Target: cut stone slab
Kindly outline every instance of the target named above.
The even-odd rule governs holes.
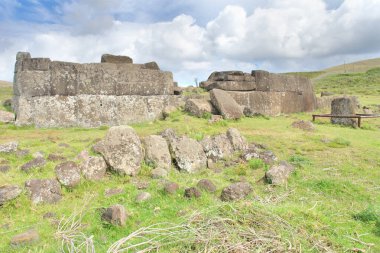
[[[16,152],[18,148],[18,142],[14,141],[6,143],[3,144],[0,144],[0,153],[9,153]]]
[[[175,160],[176,164],[180,171],[191,173],[196,172],[203,168],[207,168],[207,158],[204,152],[201,144],[195,140],[185,136],[174,138],[169,140],[172,156]]]
[[[208,179],[202,179],[197,183],[197,187],[200,189],[204,190],[208,192],[214,192],[216,191],[216,187],[214,183]]]
[[[185,111],[189,112],[190,114],[200,118],[204,117],[208,114],[214,114],[217,112],[210,100],[200,99],[188,99],[185,104]]]
[[[114,205],[106,209],[102,212],[101,219],[113,225],[120,226],[125,226],[126,222],[127,215],[124,206],[117,204],[118,205]]]
[[[217,162],[216,161],[232,155],[234,151],[234,149],[229,139],[226,134],[221,134],[219,135],[214,136],[210,137],[207,137],[200,142],[208,159],[210,159],[214,162]]]
[[[276,165],[271,167],[265,174],[265,175],[267,182],[273,185],[281,185],[286,184],[288,179],[291,174],[295,169],[294,166],[291,165],[285,162],[281,162],[280,165]]]
[[[80,173],[80,169],[76,163],[71,161],[70,161],[59,164],[55,168],[55,172],[58,180],[63,186],[70,187],[74,187],[80,183],[81,178]]]
[[[13,246],[19,246],[29,244],[35,242],[39,240],[39,234],[37,230],[33,229],[32,229],[20,234],[19,234],[13,237],[11,240],[10,244]]]
[[[6,202],[12,200],[16,198],[21,194],[22,190],[19,186],[15,185],[8,185],[6,186],[0,186],[0,206],[4,204]]]
[[[248,144],[246,140],[236,128],[229,128],[227,131],[227,136],[231,143],[234,150],[237,151],[243,151],[247,149],[248,149]]]
[[[337,98],[332,100],[331,105],[331,114],[333,115],[346,116],[350,115],[354,115],[356,107],[352,99],[347,97],[343,97],[341,98]],[[357,127],[357,123],[355,119],[345,118],[331,118],[331,123],[333,124],[337,124],[355,127]]]
[[[46,203],[50,204],[57,203],[62,198],[61,191],[61,187],[59,182],[55,179],[32,179],[25,182],[25,186],[28,193],[33,204]]]
[[[143,159],[143,152],[141,143],[139,138],[133,128],[126,126],[116,126],[110,128],[107,133],[105,138],[102,142],[103,146],[100,151],[102,154],[105,160],[112,170],[118,173],[133,176],[137,175],[140,169],[141,163]]]
[[[90,157],[84,161],[81,165],[81,170],[83,175],[85,179],[89,180],[96,181],[103,179],[106,173],[107,167],[107,165],[103,158],[104,157]]]
[[[231,184],[231,185],[223,189],[221,195],[221,199],[224,201],[232,201],[239,200],[245,198],[251,191],[252,193],[252,188],[250,184],[247,182],[239,182],[237,183]]]
[[[31,170],[36,168],[40,168],[46,165],[46,160],[42,157],[38,157],[26,163],[21,166],[21,170],[26,172],[30,172]]]
[[[169,171],[171,167],[171,156],[170,154],[168,145],[166,141],[162,136],[156,135],[151,135],[142,139],[143,146],[145,151],[145,161],[148,165],[152,165],[154,168],[158,168],[163,169]]]
[[[101,63],[119,63],[117,64],[123,63],[127,63],[132,64],[133,62],[132,58],[131,58],[127,56],[122,56],[107,54],[103,54],[101,57]]]
[[[8,124],[9,123],[13,123],[15,120],[15,115],[13,113],[1,110],[0,111],[0,123],[4,123]]]
[[[214,106],[220,113],[225,119],[238,119],[244,116],[242,107],[225,91],[218,89],[214,89],[210,91],[210,95],[211,101]]]

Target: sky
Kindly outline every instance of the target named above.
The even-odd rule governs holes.
[[[89,62],[100,62],[101,55],[105,53],[131,56],[136,64],[156,61],[161,69],[173,72],[175,81],[183,86],[194,85],[196,79],[200,81],[206,80],[213,71],[240,70],[248,72],[257,68],[275,72],[304,71],[317,70],[344,63],[364,59],[380,57],[380,0],[203,0],[61,0],[0,0],[0,80],[12,81],[15,59],[17,51],[26,51],[31,53],[32,57],[46,57],[56,61]]]

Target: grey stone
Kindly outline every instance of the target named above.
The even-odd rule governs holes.
[[[8,165],[0,165],[0,172],[5,173],[7,172],[12,168]]]
[[[292,127],[294,128],[298,128],[306,131],[314,131],[315,129],[315,127],[313,123],[309,121],[299,120],[300,121],[296,121],[292,123]]]
[[[142,139],[142,143],[145,151],[145,162],[149,165],[153,165],[154,168],[158,168],[163,169],[167,171],[169,171],[171,167],[171,156],[170,154],[168,145],[166,141],[162,136],[156,135],[151,135]]]
[[[179,137],[169,140],[172,157],[175,161],[176,164],[180,171],[191,173],[196,172],[203,168],[206,168],[207,164],[207,158],[203,150],[202,145],[195,140],[184,136],[183,137]]]
[[[7,185],[5,186],[0,186],[0,206],[7,202],[16,198],[21,194],[22,190],[19,186],[15,185]]]
[[[224,201],[232,201],[239,200],[245,198],[248,194],[252,192],[252,188],[250,184],[247,182],[239,182],[237,183],[231,184],[231,185],[223,189],[221,195],[221,199]]]
[[[143,66],[143,68],[148,69],[156,70],[160,70],[160,69],[157,63],[155,62],[147,62],[149,63],[145,63]]]
[[[171,182],[167,182],[164,186],[164,191],[169,194],[173,194],[177,192],[179,189],[179,185],[177,183]]]
[[[216,109],[213,106],[211,102],[211,101],[203,99],[188,99],[185,104],[185,110],[190,113],[190,114],[200,118],[203,117],[208,114],[212,114],[216,113]]]
[[[81,178],[80,173],[80,169],[77,164],[71,161],[70,161],[59,164],[55,168],[55,172],[58,180],[63,186],[70,187],[74,187],[80,183]]]
[[[127,56],[120,56],[108,54],[103,54],[101,57],[101,62],[104,63],[127,63],[132,64],[133,62],[132,58],[131,58]]]
[[[33,159],[34,158],[44,158],[45,154],[43,151],[38,151],[32,154]]]
[[[263,160],[266,164],[271,165],[275,163],[278,159],[277,157],[272,151],[268,150],[264,150],[259,153],[259,158]]]
[[[196,187],[189,187],[191,188],[186,188],[184,193],[184,197],[189,198],[200,198],[202,194]]]
[[[21,158],[26,156],[29,155],[30,151],[28,149],[25,149],[21,150],[17,150],[15,154],[16,154],[16,156]]]
[[[125,192],[125,190],[121,188],[112,188],[110,189],[106,189],[104,194],[106,198],[107,197],[111,197],[117,195],[124,194]]]
[[[165,129],[160,135],[165,139],[166,139],[167,142],[171,142],[170,141],[175,139],[177,137],[175,131],[173,129],[169,128],[167,129]]]
[[[244,116],[242,107],[225,91],[218,89],[214,89],[210,91],[210,95],[211,101],[214,106],[221,114],[225,119],[238,119]]]
[[[202,179],[197,183],[197,187],[200,189],[210,192],[214,192],[216,191],[216,187],[214,183],[208,179]]]
[[[39,240],[39,234],[37,230],[33,229],[32,229],[23,233],[16,235],[13,237],[12,238],[10,244],[15,247],[16,246],[20,246],[30,244]]]
[[[238,151],[243,151],[247,149],[248,148],[248,144],[244,136],[241,135],[239,131],[235,128],[229,128],[227,131],[227,136],[233,148],[233,150]]]
[[[217,162],[216,161],[232,155],[234,151],[234,148],[226,134],[222,134],[214,136],[211,137],[207,137],[200,142],[202,145],[205,153],[208,159],[210,159],[214,162]]]
[[[355,111],[356,107],[352,100],[352,99],[345,97],[341,98],[335,98],[331,103],[331,115],[344,116],[355,115]],[[347,118],[336,118],[332,117],[331,119],[331,123],[333,124],[337,124],[351,126],[356,127],[357,123],[355,119]]]
[[[82,150],[76,157],[77,160],[84,161],[88,160],[90,157],[89,152],[86,150]],[[96,148],[99,148],[95,145],[97,145],[96,143],[93,147],[93,149],[96,153],[100,153],[98,149]]]
[[[17,151],[18,146],[18,142],[14,141],[6,143],[3,144],[0,144],[0,153],[12,153]]]
[[[168,171],[164,169],[160,168],[156,168],[152,170],[152,178],[155,179],[163,178],[167,177],[168,173]]]
[[[331,96],[336,95],[334,93],[325,91],[326,92],[321,92],[321,97],[327,96]]]
[[[101,218],[103,220],[113,225],[120,226],[125,226],[127,217],[126,211],[123,205],[117,204],[105,209],[102,213]]]
[[[55,154],[49,154],[47,158],[48,161],[54,161],[52,162],[62,161],[60,162],[67,160],[67,158],[63,156]]]
[[[101,157],[90,157],[84,161],[81,165],[81,170],[83,175],[85,179],[89,180],[96,181],[103,179],[106,173],[107,165],[103,158]]]
[[[25,59],[30,59],[31,57],[30,53],[28,52],[18,52],[16,56],[16,60],[19,61]]]
[[[0,123],[13,123],[15,120],[15,115],[13,113],[1,110],[0,111]]]
[[[139,172],[141,164],[143,157],[143,153],[142,146],[140,140],[135,131],[131,127],[127,126],[116,126],[109,129],[103,142],[104,147],[101,151],[103,156],[105,160],[112,170],[121,174],[129,175],[134,176]]]
[[[150,193],[146,192],[140,192],[136,197],[135,201],[139,203],[144,202],[148,200],[152,198],[150,197],[152,197]]]
[[[294,166],[291,165],[285,162],[281,162],[279,165],[275,165],[270,168],[265,174],[266,179],[270,184],[277,185],[281,185],[286,184],[286,183],[288,179],[291,174],[295,170]]]
[[[216,123],[223,120],[223,116],[219,115],[211,115],[211,120],[210,118],[209,123],[212,123],[210,124]]]
[[[27,172],[31,171],[33,169],[40,168],[46,165],[46,160],[42,157],[38,157],[26,163],[21,166],[21,170]]]
[[[61,191],[61,187],[59,183],[56,179],[32,179],[25,182],[25,186],[28,193],[33,204],[47,203],[50,204],[57,203],[62,198]]]

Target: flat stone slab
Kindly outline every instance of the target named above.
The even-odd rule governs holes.
[[[242,107],[236,102],[232,96],[231,96],[225,91],[218,89],[214,89],[210,91],[211,103],[212,101],[212,103],[225,119],[238,119],[244,116]]]

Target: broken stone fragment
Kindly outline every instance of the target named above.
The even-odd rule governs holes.
[[[39,235],[37,230],[33,229],[32,229],[20,234],[19,234],[13,237],[10,244],[13,246],[19,246],[29,244],[35,242],[39,240]]]
[[[131,58],[127,56],[122,56],[107,54],[103,54],[101,57],[101,63],[119,63],[117,64],[123,63],[127,63],[132,64],[133,62],[132,58]]]
[[[237,183],[231,184],[231,185],[223,189],[221,195],[221,200],[226,201],[232,201],[239,200],[245,198],[248,194],[252,192],[252,188],[250,184],[247,182],[239,182]]]
[[[286,184],[288,179],[291,174],[295,169],[292,165],[282,161],[279,165],[275,165],[270,168],[265,174],[265,179],[266,177],[267,182],[273,185],[281,185]]]
[[[55,168],[55,172],[58,180],[63,186],[70,187],[74,187],[80,183],[81,176],[80,175],[80,169],[77,164],[71,161],[70,161],[59,164]]]
[[[107,165],[103,158],[104,157],[90,157],[84,161],[81,165],[81,170],[83,175],[85,179],[89,180],[96,181],[103,179],[106,173],[107,167]]]
[[[223,90],[218,89],[214,89],[210,91],[210,94],[211,102],[215,108],[216,108],[225,119],[238,119],[244,116],[242,107],[234,100],[234,98],[229,95],[229,93]]]
[[[9,153],[16,152],[18,147],[18,142],[14,141],[6,143],[3,144],[0,144],[0,153]]]
[[[0,206],[7,202],[16,198],[21,194],[22,190],[19,186],[15,185],[7,185],[5,186],[0,186]]]
[[[101,219],[113,225],[118,226],[125,226],[127,217],[126,211],[124,207],[125,206],[119,205],[121,204],[117,204],[103,210],[102,209]]]
[[[57,203],[62,198],[61,191],[61,187],[59,182],[55,179],[32,179],[25,182],[25,187],[33,204],[46,203],[50,204]]]

